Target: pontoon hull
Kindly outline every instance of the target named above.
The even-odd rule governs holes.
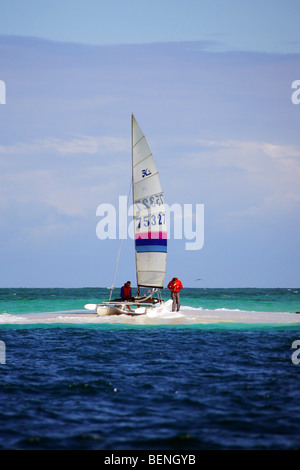
[[[172,302],[173,301],[169,300],[163,303],[159,302],[148,304],[144,306],[139,305],[143,303],[142,300],[139,304],[130,302],[131,303],[125,303],[122,305],[106,305],[102,304],[96,306],[96,311],[99,316],[126,315],[132,316],[136,316],[143,315],[151,311],[159,313],[160,310],[171,311]]]

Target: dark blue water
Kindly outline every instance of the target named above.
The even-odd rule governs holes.
[[[299,390],[300,366],[292,363],[292,341],[300,338],[299,326],[280,327],[240,326],[236,325],[148,326],[102,324],[98,325],[0,325],[0,340],[6,343],[6,363],[0,365],[0,449],[160,449],[164,450],[229,449],[300,449],[300,394]]]

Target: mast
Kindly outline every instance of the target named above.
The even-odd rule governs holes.
[[[134,165],[133,158],[133,125],[134,115],[132,112],[131,121],[131,149],[132,169],[132,188],[133,208],[133,220],[135,225],[135,211],[134,206],[135,202],[134,189],[134,180],[133,169]],[[137,289],[138,297],[140,294],[140,288],[138,284],[137,262],[137,258],[135,253],[136,274],[137,284]],[[134,241],[134,251],[135,249],[135,239]]]

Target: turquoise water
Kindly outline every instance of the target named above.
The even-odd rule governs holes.
[[[242,288],[232,289],[195,289],[187,288],[182,291],[181,298],[181,305],[195,308],[212,309],[235,309],[253,311],[278,312],[288,312],[293,313],[300,310],[300,288],[280,289],[258,289],[252,288],[246,289]],[[82,288],[76,289],[68,288],[64,289],[60,288],[54,288],[36,289],[32,288],[4,289],[0,289],[0,313],[34,313],[43,312],[64,311],[82,309],[86,303],[98,303],[103,300],[107,300],[109,296],[109,290],[102,288]],[[165,288],[162,292],[163,299],[167,300],[170,296],[169,291]],[[119,296],[119,288],[114,291],[115,296]]]
[[[0,346],[5,345],[5,360],[0,361],[0,449],[167,450],[238,449],[300,449],[300,400],[299,383],[300,364],[292,362],[293,342],[300,339],[300,325],[246,325],[232,324],[188,325],[180,324],[149,325],[118,323],[73,324],[69,323],[21,323],[0,325]],[[183,305],[195,308],[221,309],[225,308],[264,311],[299,311],[299,289],[185,289],[181,297]],[[108,289],[0,289],[1,315],[11,314],[15,315],[82,310],[84,304],[107,298]]]

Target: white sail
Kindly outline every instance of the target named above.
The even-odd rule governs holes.
[[[167,254],[167,234],[166,213],[163,194],[157,169],[152,154],[145,137],[138,124],[134,116],[132,114],[132,166],[134,221],[137,280],[138,286],[143,286],[155,288],[162,288],[164,284]]]

